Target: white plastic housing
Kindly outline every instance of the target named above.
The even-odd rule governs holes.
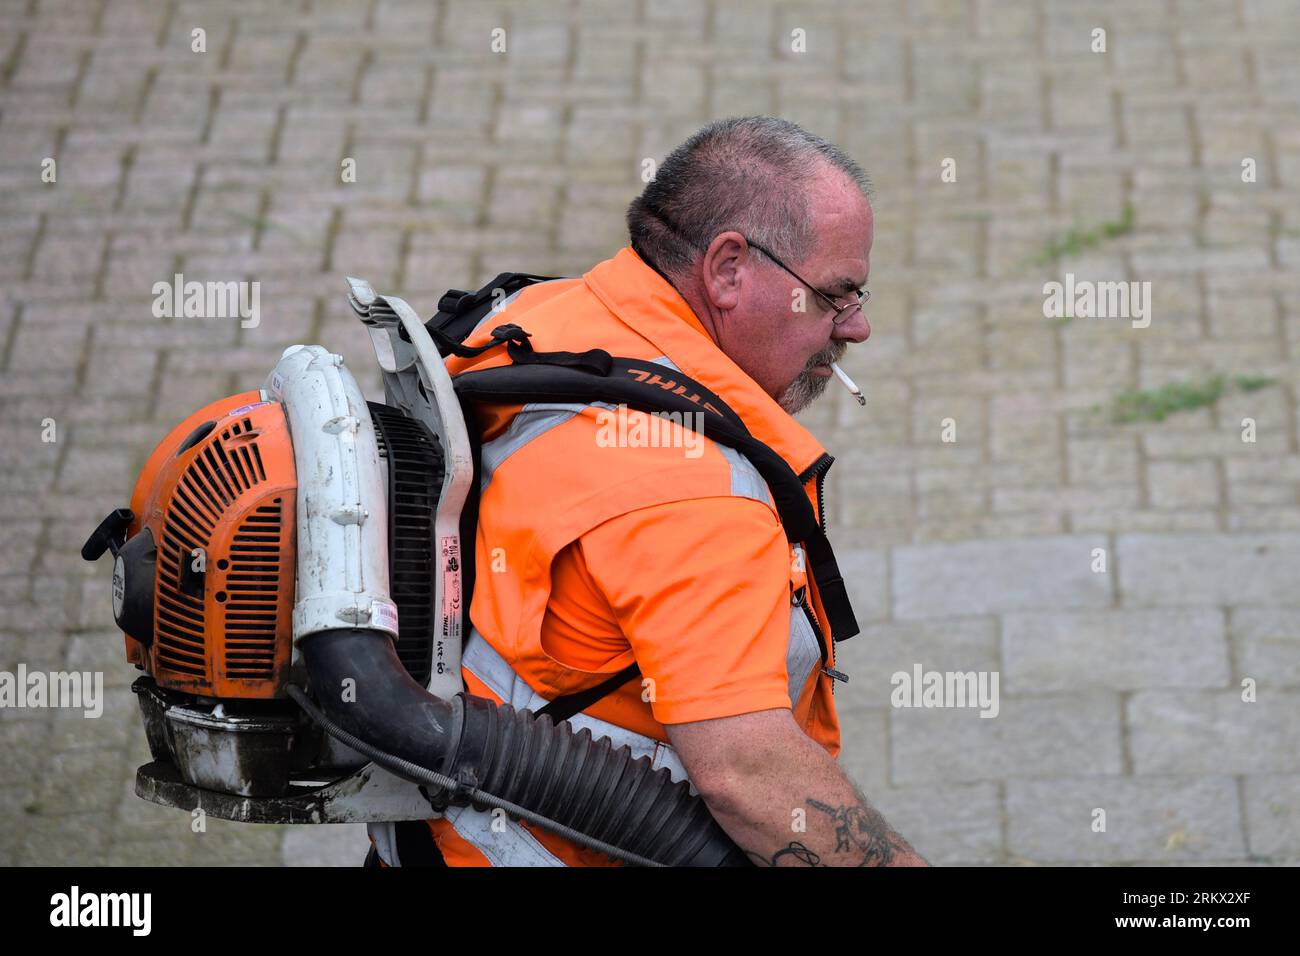
[[[297,477],[297,572],[293,627],[294,643],[311,634],[347,626],[366,627],[398,635],[398,613],[389,595],[387,493],[376,437],[365,397],[340,356],[314,344],[287,347],[264,386],[269,395],[283,405],[293,445]]]

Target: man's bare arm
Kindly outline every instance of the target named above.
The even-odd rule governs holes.
[[[928,865],[865,799],[824,749],[799,730],[789,710],[769,710],[731,717],[666,726],[668,736],[709,809],[728,835],[759,865],[886,866],[924,866]]]

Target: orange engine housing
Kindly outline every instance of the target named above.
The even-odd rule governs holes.
[[[282,406],[252,390],[216,401],[183,420],[154,450],[132,491],[130,537],[149,527],[157,549],[152,641],[147,644],[126,634],[127,659],[150,673],[160,686],[213,698],[273,698],[281,696],[290,665],[296,561],[295,507],[297,483],[292,446]]]

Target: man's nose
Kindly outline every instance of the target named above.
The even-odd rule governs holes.
[[[855,343],[865,342],[871,334],[871,329],[862,307],[857,307],[852,315],[842,323],[833,327],[833,339],[844,340]]]

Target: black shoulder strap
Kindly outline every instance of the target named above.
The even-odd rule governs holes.
[[[638,662],[634,662],[600,683],[583,691],[555,698],[537,712],[537,716],[550,715],[556,724],[581,712],[641,674]]]
[[[494,328],[492,341],[485,349],[505,342],[513,364],[459,374],[452,380],[469,420],[474,417],[473,406],[480,403],[576,402],[621,404],[648,413],[700,413],[699,421],[706,436],[745,455],[768,484],[788,541],[806,545],[810,568],[837,644],[860,632],[833,550],[795,472],[775,451],[752,435],[740,417],[715,392],[681,372],[650,361],[617,357],[597,348],[583,353],[533,351],[526,332],[513,324]],[[641,673],[635,663],[589,689],[554,699],[538,712],[549,714],[557,723],[584,710]],[[471,497],[477,497],[478,480],[474,482]]]
[[[437,314],[425,324],[444,358],[453,353],[460,354],[454,346],[460,346],[487,313],[503,299],[533,284],[563,278],[516,272],[506,272],[499,275],[474,293],[450,288],[439,300]]]
[[[620,404],[649,413],[662,412],[685,414],[699,413],[705,436],[744,453],[767,481],[790,542],[797,543],[821,533],[815,514],[794,471],[772,449],[751,435],[741,419],[715,393],[682,373],[646,360],[606,357],[607,372],[602,375],[591,366],[579,367],[547,364],[546,353],[534,353],[530,362],[462,373],[453,380],[461,398],[479,402],[529,403],[541,401]]]
[[[770,489],[789,542],[806,544],[812,572],[836,641],[844,640],[860,632],[832,549],[799,480],[785,460],[750,433],[743,421],[716,393],[682,373],[645,360],[613,357],[598,349],[581,354],[585,361],[571,363],[572,353],[533,353],[523,331],[514,326],[507,345],[514,364],[463,373],[454,378],[454,385],[463,402],[501,402],[517,404],[542,401],[590,403],[600,401],[648,412],[699,413],[705,436],[743,453],[759,472]]]

